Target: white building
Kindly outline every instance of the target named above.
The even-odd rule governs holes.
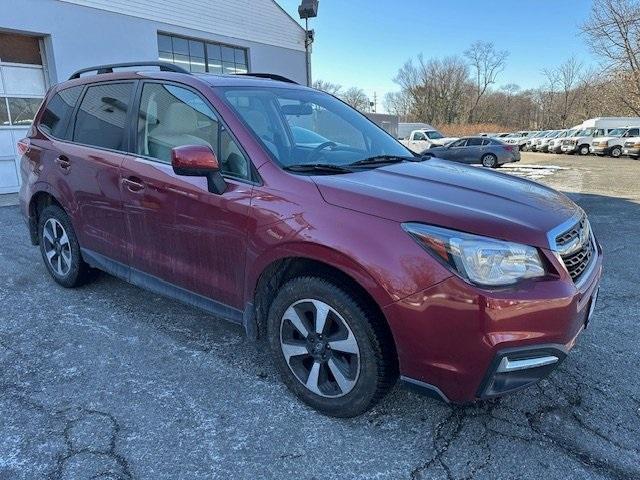
[[[65,80],[76,70],[92,65],[161,59],[172,62],[194,72],[239,73],[248,71],[280,74],[302,83],[307,83],[303,28],[272,0],[174,0],[168,1],[146,0],[0,0],[0,194],[19,190],[19,175],[16,142],[24,136],[48,86]]]

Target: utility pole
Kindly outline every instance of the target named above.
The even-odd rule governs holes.
[[[311,61],[310,54],[315,35],[314,30],[309,30],[308,22],[309,18],[313,18],[317,17],[317,13],[319,1],[317,0],[302,0],[302,4],[298,7],[298,11],[300,18],[305,20],[305,46],[306,68],[307,86],[312,86],[311,67]]]

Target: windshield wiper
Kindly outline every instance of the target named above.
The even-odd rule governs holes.
[[[288,171],[304,173],[310,172],[327,173],[352,173],[352,170],[346,167],[330,164],[314,163],[316,164],[296,164],[285,166],[284,165],[283,169]]]
[[[413,161],[411,162],[421,161],[420,157],[399,156],[395,155],[377,155],[360,160],[349,164],[349,166],[361,166],[381,164],[386,164],[399,163],[405,161]]]

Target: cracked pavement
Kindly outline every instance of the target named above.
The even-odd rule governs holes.
[[[324,417],[296,401],[275,375],[264,343],[247,342],[240,328],[104,275],[83,289],[65,290],[49,279],[36,248],[29,245],[27,232],[16,207],[0,207],[0,479],[203,479],[216,478],[341,479],[345,478],[414,479],[640,479],[640,254],[640,161],[525,154],[521,163],[562,166],[540,180],[571,195],[587,212],[605,252],[605,271],[594,319],[564,363],[550,377],[534,387],[496,400],[455,407],[397,388],[373,410],[356,419],[341,420]]]

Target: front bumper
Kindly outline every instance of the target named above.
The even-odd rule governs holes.
[[[468,284],[455,275],[429,289],[387,306],[384,311],[392,330],[399,358],[400,370],[404,383],[454,403],[463,403],[504,394],[527,386],[542,378],[559,365],[574,345],[588,318],[592,298],[597,288],[602,270],[602,251],[598,244],[594,267],[578,288],[566,272],[557,268],[560,264],[551,252],[545,251],[546,257],[560,273],[557,277],[525,281],[515,287],[492,290],[482,290]],[[519,365],[518,360],[535,358],[554,355],[558,361],[531,368],[503,371],[498,369],[506,357],[512,365]]]
[[[640,156],[640,148],[623,147],[622,153],[623,155],[635,157]]]
[[[561,151],[564,153],[573,153],[577,151],[577,145],[562,145],[561,147]]]

